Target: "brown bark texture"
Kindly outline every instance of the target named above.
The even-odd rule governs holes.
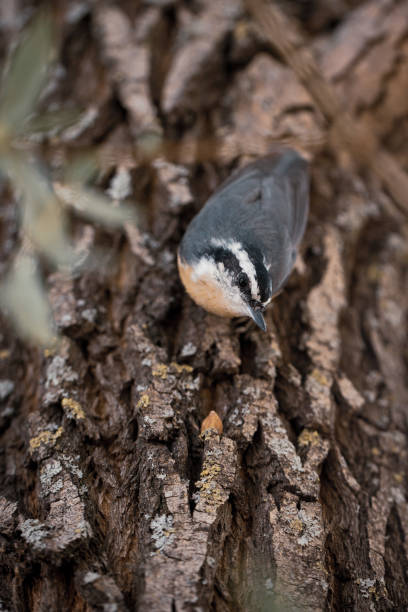
[[[142,222],[109,232],[79,217],[72,218],[72,237],[98,255],[97,265],[75,276],[43,266],[53,314],[63,341],[56,352],[40,350],[20,340],[4,316],[0,323],[0,610],[196,611],[341,610],[375,611],[408,609],[408,508],[407,504],[408,390],[408,254],[406,209],[408,194],[402,186],[408,170],[408,3],[404,0],[316,0],[273,3],[281,22],[277,37],[268,35],[268,21],[259,21],[259,1],[245,5],[237,0],[78,2],[56,2],[60,33],[59,62],[46,103],[66,101],[91,111],[92,120],[64,139],[48,137],[39,146],[48,165],[57,167],[77,151],[94,151],[99,161],[99,187],[104,190],[120,173],[127,175]],[[312,184],[310,220],[296,266],[288,284],[267,313],[267,333],[245,323],[220,319],[199,309],[184,292],[177,275],[176,250],[186,225],[216,187],[238,166],[268,152],[277,141],[301,150],[310,159]],[[3,180],[0,195],[1,273],[9,266],[19,240],[16,201]],[[1,4],[2,61],[15,40],[30,2],[7,0]]]

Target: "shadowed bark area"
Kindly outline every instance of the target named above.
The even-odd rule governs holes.
[[[65,2],[58,3],[56,15],[61,32],[59,60],[45,105],[72,103],[88,110],[92,120],[62,137],[46,136],[40,145],[49,167],[57,168],[78,151],[92,151],[99,164],[99,187],[104,190],[125,175],[141,220],[138,226],[128,224],[123,232],[103,230],[78,217],[72,219],[72,239],[97,257],[98,265],[75,276],[44,266],[52,310],[63,341],[57,352],[43,351],[20,341],[4,317],[0,329],[0,610],[144,611],[403,610],[408,607],[407,407],[408,403],[408,254],[405,183],[408,166],[408,4],[403,0],[276,2],[288,47],[273,44],[255,24],[250,3],[164,0],[153,2]],[[188,223],[213,191],[235,168],[269,151],[276,141],[294,146],[310,159],[312,184],[310,220],[293,275],[266,315],[267,333],[246,322],[224,320],[205,313],[184,293],[177,274],[176,248]],[[19,242],[17,205],[4,178],[0,184],[0,274],[5,273]],[[21,26],[21,14],[31,3],[9,0],[0,8],[3,61]],[[200,434],[202,422],[212,409],[222,418],[223,434],[209,428]],[[310,56],[317,65],[320,83],[301,76]]]

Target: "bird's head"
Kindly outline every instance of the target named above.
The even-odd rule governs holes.
[[[208,311],[223,317],[231,317],[250,316],[260,328],[265,332],[266,326],[262,313],[272,298],[272,281],[262,255],[258,249],[246,246],[237,241],[225,241],[213,239],[203,251],[190,258],[186,257],[183,249],[179,252],[178,263],[180,276],[187,291],[196,303]]]

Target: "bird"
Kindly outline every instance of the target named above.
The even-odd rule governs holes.
[[[292,149],[280,149],[250,163],[230,176],[213,194],[189,224],[179,246],[177,258],[179,274],[186,291],[197,304],[209,312],[222,317],[250,317],[261,330],[267,331],[263,313],[272,300],[281,290],[287,280],[294,265],[298,249],[306,227],[309,208],[309,164],[301,155]]]

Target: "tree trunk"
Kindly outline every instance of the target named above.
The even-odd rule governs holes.
[[[56,81],[51,99],[95,109],[95,119],[72,139],[44,142],[44,155],[50,164],[97,145],[102,188],[121,171],[131,177],[133,196],[146,219],[145,231],[128,225],[125,233],[102,231],[76,218],[72,235],[100,257],[97,267],[76,277],[56,271],[47,275],[51,306],[63,341],[57,352],[43,351],[20,341],[4,318],[0,332],[0,610],[206,611],[249,610],[404,610],[408,608],[407,405],[408,250],[406,218],[365,159],[365,172],[357,168],[358,153],[342,138],[342,121],[326,121],[318,100],[259,31],[238,1],[156,2],[66,2],[58,8],[62,34],[60,57],[66,75]],[[249,324],[212,317],[190,301],[177,276],[176,249],[187,224],[213,190],[236,166],[267,152],[276,140],[299,148],[311,160],[312,192],[310,221],[294,273],[268,313],[266,334]],[[280,2],[287,40],[314,55],[325,81],[357,126],[363,126],[401,173],[408,168],[408,4],[404,0],[332,1],[317,0],[305,3]],[[16,240],[16,205],[4,183],[1,194],[1,258],[10,260]],[[4,3],[5,34],[13,42],[24,2],[16,0]],[[223,422],[223,433],[200,425],[212,409]]]

